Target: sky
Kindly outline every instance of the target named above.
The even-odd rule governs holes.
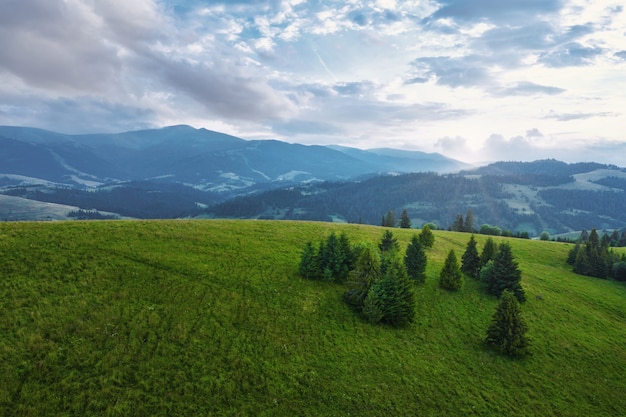
[[[355,0],[235,0],[231,1],[177,0],[0,0],[0,125],[32,126],[69,134],[117,132],[182,124],[223,132],[246,139],[277,139],[292,143],[324,145],[333,144],[367,149],[385,147],[438,153],[467,162],[554,158],[568,162],[593,161],[626,166],[626,11],[621,0],[441,0],[437,1]]]

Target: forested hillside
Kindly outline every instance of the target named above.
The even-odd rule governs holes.
[[[621,168],[596,164],[569,164],[550,160],[531,163],[497,163],[472,171],[446,175],[423,173],[376,177],[357,182],[333,183],[320,183],[274,191],[238,198],[211,207],[206,211],[216,217],[263,218],[281,219],[338,220],[352,223],[381,224],[381,217],[391,209],[398,219],[400,212],[406,210],[414,226],[431,223],[445,229],[449,228],[457,215],[471,209],[474,214],[477,228],[482,224],[495,225],[504,230],[527,232],[532,236],[537,236],[543,231],[558,233],[593,228],[622,229],[626,223],[626,191],[623,186],[626,174]]]

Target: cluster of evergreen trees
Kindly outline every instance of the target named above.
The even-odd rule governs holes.
[[[479,254],[475,237],[473,234],[467,244],[466,249],[462,256],[461,271],[467,276],[475,279],[479,279],[488,293],[499,298],[505,290],[511,291],[519,302],[524,302],[526,299],[525,293],[521,285],[521,272],[514,258],[510,244],[504,241],[497,246],[491,237],[487,238],[481,253]]]
[[[481,253],[479,255],[476,239],[472,234],[462,257],[460,270],[467,276],[473,279],[479,279],[488,293],[500,298],[500,302],[489,326],[485,341],[487,345],[504,354],[515,357],[521,357],[529,354],[529,344],[526,334],[528,328],[521,314],[520,303],[526,300],[525,293],[521,285],[521,272],[514,257],[510,246],[506,241],[497,246],[491,237],[487,238]]]
[[[348,284],[349,288],[343,298],[370,322],[375,323],[381,322],[397,326],[403,326],[413,321],[415,312],[415,302],[414,289],[415,285],[424,282],[427,259],[424,248],[432,246],[434,239],[432,232],[413,236],[403,256],[400,256],[398,242],[391,231],[386,230],[377,246],[367,242],[353,247],[344,233],[338,236],[333,232],[316,246],[311,242],[307,243],[301,257],[299,268],[301,275],[305,278]]]
[[[415,294],[416,286],[424,283],[427,260],[425,249],[434,246],[434,234],[427,228],[419,234],[413,235],[404,253],[400,253],[399,243],[390,230],[386,230],[377,245],[368,242],[353,246],[344,232],[338,237],[334,232],[316,245],[308,241],[302,254],[299,266],[300,274],[305,278],[347,284],[348,288],[343,297],[366,320],[372,323],[384,323],[396,326],[405,326],[413,321],[416,307]],[[480,254],[473,234],[459,263],[454,250],[449,252],[439,276],[439,287],[454,291],[462,288],[464,276],[482,280],[488,293],[500,297],[500,302],[488,328],[485,343],[499,352],[511,356],[525,356],[528,352],[527,327],[521,315],[520,302],[525,301],[525,294],[521,286],[521,273],[513,257],[510,245],[502,242],[498,247],[492,239],[488,238]]]
[[[583,233],[572,249],[568,253],[567,263],[573,266],[573,271],[579,274],[601,278],[613,278],[620,281],[626,281],[626,255],[619,255],[610,249],[612,240],[606,233],[601,240],[595,228],[588,235]]]

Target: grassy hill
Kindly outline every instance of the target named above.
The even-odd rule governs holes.
[[[511,239],[512,250],[523,272],[522,282],[529,299],[521,308],[529,326],[533,357],[514,361],[485,350],[481,342],[498,300],[483,294],[475,282],[468,280],[461,292],[451,293],[438,289],[437,278],[447,252],[453,247],[460,258],[470,235],[436,230],[436,245],[428,251],[427,283],[417,289],[417,316],[411,327],[400,329],[366,324],[342,302],[343,286],[302,280],[297,273],[300,253],[306,241],[318,241],[332,231],[345,231],[353,242],[380,239],[384,229],[378,227],[298,222],[220,221],[135,221],[131,222],[0,223],[0,415],[30,416],[87,415],[127,416],[182,415],[237,416],[371,416],[420,415],[613,416],[626,414],[626,287],[619,283],[574,275],[565,263],[568,244]],[[394,233],[405,248],[414,231],[396,229]],[[476,236],[481,250],[484,236]]]

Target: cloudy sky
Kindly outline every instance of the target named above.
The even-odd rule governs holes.
[[[189,0],[0,0],[0,125],[34,126],[66,133],[111,132],[184,124],[220,131],[248,139],[269,138],[304,144],[338,144],[363,148],[388,147],[442,153],[468,162],[492,160],[528,160],[551,157],[567,161],[593,160],[626,166],[626,11],[621,0],[441,0],[437,1],[355,0],[243,0],[223,1]]]

